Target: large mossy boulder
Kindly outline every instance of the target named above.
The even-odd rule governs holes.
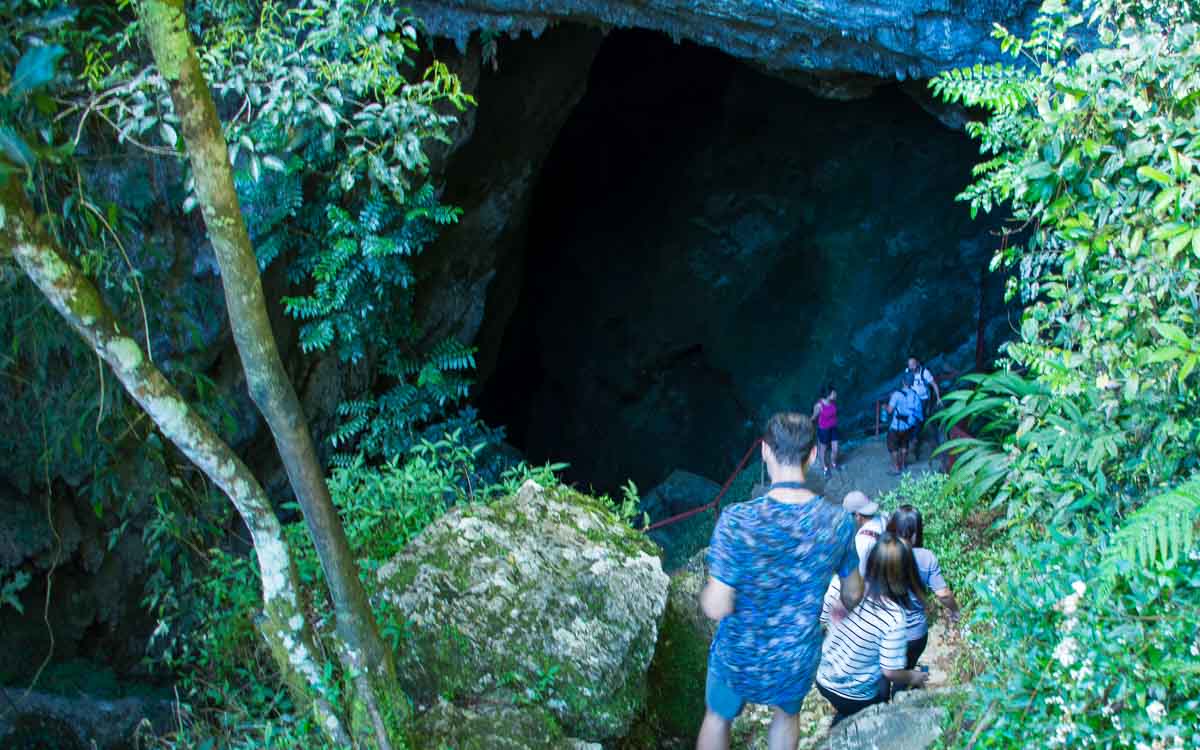
[[[600,750],[600,745],[565,737],[555,717],[545,708],[525,707],[484,703],[474,706],[457,706],[443,699],[420,716],[414,727],[414,750],[443,750],[448,747],[457,750]]]
[[[528,481],[517,494],[492,504],[459,507],[433,524],[378,572],[383,597],[390,606],[399,631],[398,672],[404,690],[416,703],[417,713],[426,712],[443,700],[460,707],[489,703],[549,712],[567,736],[596,741],[621,737],[645,702],[646,678],[667,597],[668,582],[652,544],[614,515],[606,504],[563,487],[545,489]]]
[[[699,607],[699,595],[707,579],[706,548],[698,552],[679,570],[671,576],[666,609],[653,661],[649,673],[649,704],[658,733],[672,737],[687,738],[695,735],[705,711],[705,688],[708,650],[717,624],[705,616]]]

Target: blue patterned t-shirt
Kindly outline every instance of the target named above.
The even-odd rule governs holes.
[[[764,497],[724,509],[714,531],[707,559],[711,576],[735,589],[734,611],[720,622],[710,650],[709,669],[748,703],[774,705],[801,700],[808,692],[820,659],[822,638],[819,620],[823,597],[832,575],[847,576],[857,569],[858,561],[854,544],[855,522],[842,508],[817,498],[804,503],[790,504]]]

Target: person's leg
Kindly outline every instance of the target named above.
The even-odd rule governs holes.
[[[727,750],[730,746],[730,732],[731,722],[710,710],[706,712],[697,740],[696,750]]]
[[[923,653],[927,646],[928,640],[928,632],[919,639],[908,641],[906,652],[906,669],[910,670],[914,669],[920,657]]]
[[[790,713],[781,707],[774,707],[774,713],[768,734],[768,744],[769,750],[796,750],[799,739],[798,710]]]
[[[715,676],[710,663],[706,683],[706,712],[697,739],[696,750],[728,750],[730,743],[730,730],[733,719],[739,714],[744,704],[740,696],[729,686]]]
[[[818,462],[823,469],[828,469],[828,464],[826,456],[826,445],[822,442],[818,441],[817,447],[818,457]]]
[[[831,728],[847,718],[869,706],[882,700],[879,696],[871,700],[859,701],[844,697],[827,689],[818,682],[817,687],[822,696],[826,698],[834,709],[835,713]]]
[[[838,457],[838,442],[835,438],[831,443],[832,459],[833,468],[835,469],[839,468]]]

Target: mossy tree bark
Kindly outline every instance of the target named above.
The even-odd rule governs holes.
[[[190,159],[198,202],[220,267],[229,318],[251,396],[268,423],[318,553],[334,605],[342,661],[359,699],[354,714],[369,721],[381,750],[391,749],[390,726],[396,713],[405,710],[406,702],[398,695],[392,654],[381,638],[347,540],[329,492],[305,416],[279,354],[269,320],[256,259],[234,186],[226,144],[211,92],[204,77],[187,27],[183,0],[137,0],[138,15],[160,72],[168,85]]]
[[[108,363],[121,383],[169,440],[228,496],[251,533],[261,575],[263,594],[263,615],[258,625],[289,688],[301,707],[312,706],[323,729],[336,744],[350,742],[344,723],[324,695],[322,672],[315,658],[312,631],[302,611],[296,573],[279,522],[266,494],[252,472],[203,419],[194,411],[131,337],[122,332],[116,319],[91,281],[58,249],[41,227],[17,179],[10,178],[0,189],[0,241],[46,298],[98,355]]]

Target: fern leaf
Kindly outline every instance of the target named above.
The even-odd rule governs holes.
[[[1176,563],[1179,557],[1191,550],[1196,541],[1196,526],[1200,519],[1200,478],[1189,481],[1169,491],[1154,497],[1127,519],[1124,525],[1111,536],[1100,565],[1101,578],[1110,585],[1119,574],[1123,563],[1148,567],[1158,564],[1170,567]]]

